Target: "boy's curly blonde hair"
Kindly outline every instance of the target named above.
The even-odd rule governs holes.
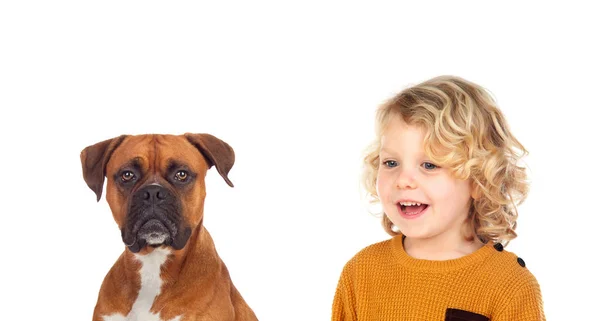
[[[467,225],[471,241],[475,235],[484,243],[490,242],[507,244],[516,237],[517,206],[524,201],[528,193],[526,169],[517,165],[519,159],[529,153],[511,133],[505,118],[488,92],[480,86],[461,78],[453,76],[440,76],[404,90],[378,108],[376,118],[376,139],[368,148],[364,161],[363,184],[372,203],[379,203],[376,188],[377,172],[380,164],[379,153],[381,146],[381,136],[391,118],[400,116],[407,124],[420,126],[425,129],[424,149],[426,154],[435,164],[448,169],[456,178],[471,181],[475,197],[471,202]],[[382,223],[385,231],[392,236],[400,234],[386,215],[382,215]]]

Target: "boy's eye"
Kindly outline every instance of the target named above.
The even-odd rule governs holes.
[[[425,162],[421,165],[427,170],[432,170],[438,168],[438,166],[434,164],[427,162]]]
[[[383,164],[387,167],[392,168],[397,166],[397,162],[392,160],[387,160],[389,161],[384,161]]]

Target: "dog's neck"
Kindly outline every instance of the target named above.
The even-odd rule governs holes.
[[[136,320],[159,321],[163,321],[160,317],[160,311],[154,313],[152,307],[155,300],[161,293],[163,282],[161,270],[161,266],[168,260],[171,250],[167,248],[157,248],[145,254],[133,254],[134,258],[140,266],[138,273],[139,277],[133,280],[139,280],[139,289],[129,312],[125,315],[121,313],[115,313],[101,316],[103,321],[119,321]],[[182,316],[177,316],[169,321],[179,321]],[[128,273],[130,269],[126,269]]]
[[[200,224],[193,232],[184,248],[180,250],[175,250],[169,247],[145,248],[137,254],[126,249],[123,255],[124,263],[116,273],[127,276],[121,280],[132,282],[127,284],[122,283],[121,288],[128,288],[134,299],[133,305],[127,317],[119,313],[104,316],[104,321],[111,321],[134,320],[138,317],[144,320],[155,321],[161,320],[159,311],[169,302],[169,297],[163,297],[162,293],[177,293],[174,288],[194,286],[188,282],[175,282],[182,277],[187,280],[195,280],[200,282],[204,279],[213,278],[221,267],[221,261],[217,254],[208,231]],[[180,320],[177,316],[172,316],[170,321]]]
[[[181,274],[190,273],[186,269],[192,268],[205,265],[203,261],[208,260],[212,260],[220,261],[216,252],[213,246],[212,240],[208,232],[201,223],[192,233],[186,245],[180,250],[174,250],[168,247],[159,247],[157,248],[147,247],[143,249],[138,253],[134,253],[126,249],[124,254],[126,263],[128,275],[135,275],[135,277],[129,279],[139,279],[139,275],[141,267],[140,258],[159,256],[160,253],[168,253],[165,260],[160,266],[160,273],[162,281],[162,289],[167,288],[179,278]],[[195,270],[191,272],[198,277],[198,271]],[[212,271],[205,271],[209,273]]]

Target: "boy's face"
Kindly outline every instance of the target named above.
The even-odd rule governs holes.
[[[377,178],[377,192],[385,213],[394,224],[407,237],[428,239],[436,237],[447,240],[456,236],[460,237],[463,224],[467,217],[471,198],[471,190],[469,181],[455,179],[447,169],[438,167],[426,157],[423,146],[425,133],[422,128],[412,125],[408,125],[399,117],[390,121],[381,138],[380,160]]]

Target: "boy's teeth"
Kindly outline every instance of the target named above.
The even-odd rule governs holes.
[[[422,204],[420,203],[404,202],[399,203],[404,206],[419,206]]]

